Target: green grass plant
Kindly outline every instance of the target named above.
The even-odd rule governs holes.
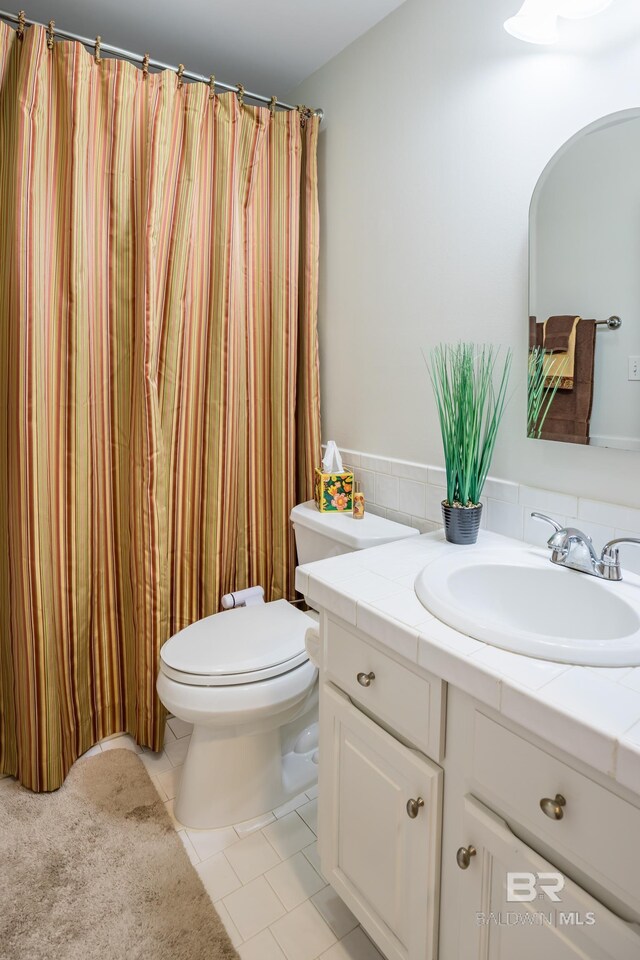
[[[500,350],[492,345],[462,342],[455,344],[439,344],[431,352],[428,368],[435,396],[442,436],[447,484],[447,501],[449,505],[474,506],[478,504],[488,473],[495,446],[497,433],[504,411],[512,357],[511,350],[507,350],[503,362],[498,366]]]
[[[563,361],[556,375],[549,377],[547,372],[552,356],[546,352],[542,346],[537,346],[530,349],[528,360],[527,395],[527,437],[536,439],[540,438],[545,421],[567,365],[568,361]]]

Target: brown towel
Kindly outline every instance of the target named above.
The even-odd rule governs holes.
[[[573,316],[555,316],[549,317],[545,324],[544,341],[544,347],[547,352],[567,352],[569,348],[569,340],[577,318],[574,314]]]
[[[534,316],[529,316],[529,348],[532,349],[543,346],[544,332],[544,323],[537,323],[537,318]]]
[[[572,390],[574,386],[574,379],[576,331],[580,317],[550,317],[544,324],[545,374],[545,386],[549,388],[556,387],[563,390]],[[566,328],[565,320],[571,320],[569,334],[564,344],[564,332]],[[557,345],[562,343],[565,349],[559,350]]]
[[[593,384],[596,326],[594,320],[581,320],[577,323],[576,334],[574,378],[574,389],[570,391],[557,391],[553,399],[542,430],[541,439],[558,440],[588,445],[591,412],[593,397]]]

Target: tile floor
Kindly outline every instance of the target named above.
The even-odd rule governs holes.
[[[173,804],[191,732],[190,725],[171,717],[167,723],[163,753],[157,754],[139,748],[130,736],[116,736],[93,747],[84,757],[100,751],[125,747],[140,755],[185,847],[209,894],[242,960],[383,960],[382,956],[360,927],[355,918],[321,876],[316,841],[317,819],[317,788],[312,788],[259,820],[215,830],[195,830],[186,828],[174,818]]]

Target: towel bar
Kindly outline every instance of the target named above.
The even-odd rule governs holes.
[[[614,315],[605,320],[596,320],[595,323],[596,326],[601,325],[606,325],[608,329],[613,330],[619,329],[622,325],[622,321],[620,317]]]

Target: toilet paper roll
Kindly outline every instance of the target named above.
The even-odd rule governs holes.
[[[221,603],[223,609],[227,610],[242,607],[264,604],[264,591],[263,587],[258,585],[253,587],[227,594],[222,596]]]

